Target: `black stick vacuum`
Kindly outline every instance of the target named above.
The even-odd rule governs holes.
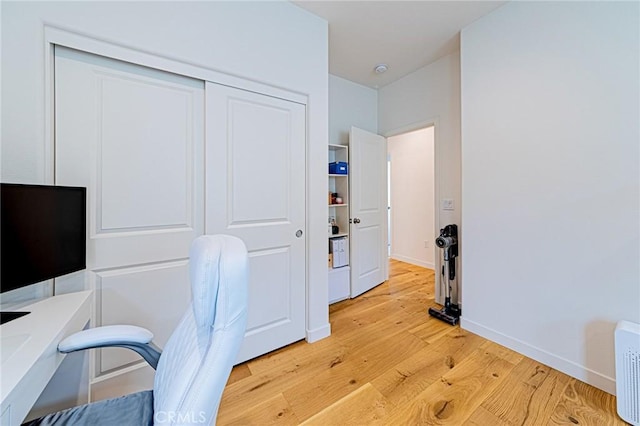
[[[451,283],[455,278],[455,259],[458,255],[458,244],[457,240],[458,234],[456,224],[450,224],[441,229],[439,237],[435,239],[435,244],[444,251],[444,263],[442,269],[443,282],[445,285],[445,303],[443,309],[429,308],[428,314],[452,325],[456,325],[459,320],[461,312],[459,305],[451,302],[451,291],[452,293]]]

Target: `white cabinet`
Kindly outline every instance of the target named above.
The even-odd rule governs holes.
[[[350,267],[346,266],[340,268],[330,269],[328,277],[329,285],[329,289],[328,293],[329,297],[329,304],[335,303],[350,298]]]
[[[329,258],[334,260],[329,263],[328,285],[329,289],[329,304],[346,299],[350,296],[349,240],[349,186],[348,163],[348,147],[344,145],[330,145],[328,146],[329,154],[329,163],[341,162],[347,164],[347,173],[328,173],[328,243]]]

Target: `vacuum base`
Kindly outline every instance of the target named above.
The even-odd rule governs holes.
[[[444,308],[440,309],[433,308],[429,308],[428,313],[432,316],[451,325],[455,325],[458,324],[460,314],[459,310],[455,309],[448,309]]]

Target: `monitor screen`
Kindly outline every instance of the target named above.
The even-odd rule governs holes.
[[[0,286],[2,293],[79,270],[86,268],[86,188],[75,187],[12,184],[2,183],[0,187]]]

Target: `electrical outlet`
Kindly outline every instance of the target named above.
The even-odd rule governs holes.
[[[426,239],[424,242],[424,248],[428,248],[428,242]]]

